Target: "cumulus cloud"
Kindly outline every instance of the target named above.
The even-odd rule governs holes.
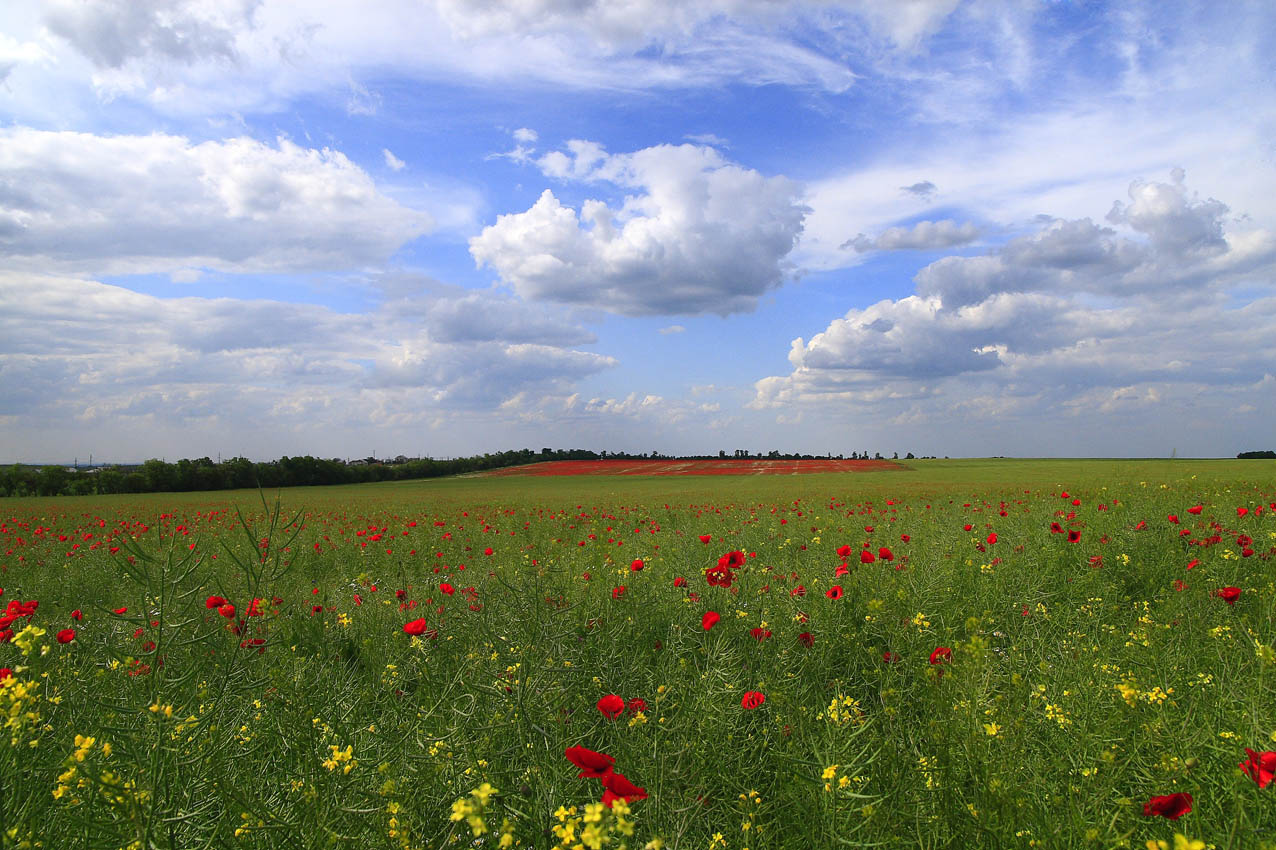
[[[566,393],[577,380],[616,364],[612,358],[570,347],[593,340],[589,333],[548,315],[523,323],[508,298],[495,294],[391,299],[369,314],[346,314],[321,306],[274,301],[192,297],[162,299],[91,280],[5,272],[0,275],[0,297],[7,306],[0,318],[0,397],[7,399],[5,414],[17,416],[29,436],[60,416],[115,429],[141,416],[170,427],[215,410],[219,422],[244,432],[276,424],[292,430],[314,414],[308,426],[343,424],[355,399],[366,424],[375,424],[381,408],[390,423],[468,411],[490,413],[521,393]],[[422,319],[436,308],[439,321]]]
[[[671,335],[683,333],[687,330],[684,326],[676,324],[660,328],[657,332],[661,335]]]
[[[1224,232],[1225,204],[1189,195],[1178,171],[1169,183],[1136,181],[1129,187],[1130,202],[1116,204],[1105,228],[1088,219],[1053,220],[981,257],[946,257],[921,269],[915,277],[917,294],[848,311],[810,339],[794,339],[789,356],[791,373],[758,380],[751,407],[793,413],[812,406],[825,412],[871,410],[878,420],[919,427],[966,421],[978,409],[1007,421],[1048,422],[1052,409],[1070,417],[1092,412],[1126,415],[1175,404],[1254,410],[1253,382],[1270,371],[1276,345],[1269,331],[1276,314],[1276,297],[1252,294],[1270,290],[1276,271],[1276,237],[1264,231]],[[1210,402],[1192,401],[1192,392],[1210,395]]]
[[[382,262],[407,242],[431,229],[429,215],[406,207],[380,192],[368,174],[337,150],[303,148],[281,137],[274,146],[247,138],[197,144],[177,135],[113,136],[10,128],[0,129],[0,242],[11,264],[36,269],[61,269],[103,274],[149,272],[198,267],[237,271],[282,271],[349,269]]]
[[[840,245],[842,249],[853,248],[856,252],[911,250],[938,250],[965,244],[974,241],[980,234],[979,228],[971,222],[959,225],[950,219],[937,221],[922,221],[910,228],[894,227],[886,229],[872,240],[862,233]]]
[[[235,40],[238,32],[251,26],[257,0],[233,0],[229,2],[211,3],[194,0],[99,0],[89,3],[56,0],[46,6],[44,22],[50,31],[66,40],[99,67],[118,68],[134,58],[161,58],[188,65],[203,60],[229,61],[236,58]]]
[[[806,209],[799,203],[797,185],[782,177],[769,177],[726,161],[711,147],[661,145],[628,154],[609,154],[596,142],[574,141],[538,161],[548,176],[614,186],[631,193],[618,206],[594,199],[584,201],[579,211],[564,205],[548,188],[527,212],[503,215],[470,241],[470,251],[478,264],[490,266],[524,298],[589,306],[624,315],[727,314],[752,310],[763,293],[779,285],[788,270],[785,259],[800,234]]]

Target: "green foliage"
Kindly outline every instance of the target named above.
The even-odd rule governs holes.
[[[1239,479],[1244,463],[918,462],[913,471],[762,479],[478,479],[289,491],[272,504],[258,494],[30,499],[5,504],[2,601],[40,600],[0,656],[13,673],[0,688],[0,847],[193,847],[540,847],[595,822],[614,847],[640,848],[658,837],[669,847],[1137,847],[1182,833],[1223,847],[1250,848],[1276,832],[1275,786],[1261,789],[1238,769],[1246,750],[1276,750],[1276,588],[1270,568],[1276,542],[1273,482]],[[578,745],[612,756],[616,770],[647,792],[624,813],[598,814],[601,780],[580,777],[563,752]],[[1151,796],[1191,792],[1194,810],[1173,824],[1141,814]],[[730,587],[708,585],[704,572],[733,549],[747,554]],[[595,707],[605,694],[643,700],[613,721]],[[1081,533],[1075,543],[1049,530],[1052,522]],[[1213,593],[1225,585],[1241,589],[1233,605]],[[841,545],[850,546],[845,575],[835,575]],[[428,628],[413,638],[402,627],[420,617]],[[766,695],[756,709],[741,706],[747,691]],[[700,624],[707,609],[722,616],[708,632]],[[937,646],[952,649],[947,662],[929,663]],[[78,632],[69,644],[53,638],[69,626]]]

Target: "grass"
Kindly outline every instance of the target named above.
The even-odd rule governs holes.
[[[770,478],[477,478],[283,491],[278,505],[250,492],[2,501],[3,602],[39,600],[35,613],[15,618],[0,664],[13,672],[0,689],[0,845],[58,848],[575,846],[704,848],[919,847],[1138,847],[1182,833],[1223,849],[1274,846],[1276,786],[1262,789],[1238,768],[1246,750],[1276,750],[1276,589],[1272,569],[1276,523],[1273,465],[1262,461],[916,461],[910,471]],[[604,754],[647,797],[599,811],[604,783],[585,776],[563,754],[576,745]],[[1193,810],[1175,821],[1142,813],[1154,796],[1191,793]],[[747,554],[730,587],[710,586],[704,572],[731,550]],[[595,707],[609,693],[628,704],[614,720]],[[236,606],[231,618],[206,605],[213,595]],[[1214,594],[1223,586],[1241,589],[1234,605]],[[414,638],[402,626],[421,617],[427,631]],[[766,697],[755,709],[741,706],[748,691]],[[946,663],[929,663],[937,647],[952,650]],[[722,618],[707,632],[706,610]]]

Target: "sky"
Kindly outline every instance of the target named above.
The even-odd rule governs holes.
[[[218,458],[455,456],[541,446],[686,455],[727,451],[964,456],[1229,456],[1276,445],[1276,8],[1271,3],[1053,0],[700,0],[309,0],[52,0],[0,7],[0,462]]]

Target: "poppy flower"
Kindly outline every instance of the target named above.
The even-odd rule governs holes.
[[[56,639],[58,643],[65,644],[72,642],[76,637],[76,633],[74,629],[67,628],[57,632]]]
[[[440,591],[445,594],[450,596],[455,593],[455,588],[447,582],[440,583]]]
[[[212,609],[219,608],[227,602],[225,598],[215,595],[210,595],[206,600],[206,609]]]
[[[493,549],[490,547],[488,547],[484,549],[484,555],[487,556],[491,556],[493,553]]]
[[[837,600],[843,597],[843,588],[839,585],[833,585],[826,593],[826,597],[832,600]]]
[[[118,615],[123,615],[128,611],[127,607],[119,607],[121,608],[114,609],[114,613]]]
[[[707,611],[702,618],[702,628],[706,631],[710,630],[714,625],[720,621],[721,617],[716,611]]]
[[[849,557],[853,549],[848,545],[843,545],[836,550],[836,554],[840,557],[845,558]]]
[[[963,530],[967,532],[971,531],[973,527],[971,524],[967,524],[963,526]]]
[[[1244,507],[1236,507],[1236,513],[1238,518],[1245,517],[1248,513],[1248,508]]]
[[[872,552],[867,550],[862,550],[860,553],[860,560],[862,564],[872,564],[876,559]]]
[[[882,656],[883,662],[890,664],[897,663],[899,660],[899,654],[889,651],[884,651]]]
[[[585,778],[597,778],[601,779],[611,772],[611,768],[615,760],[609,755],[597,752],[578,745],[565,750],[564,755],[572,764],[581,769],[578,777]]]
[[[5,667],[0,669],[0,681],[12,677],[12,668]]]
[[[601,778],[605,790],[602,800],[604,805],[611,809],[616,799],[623,799],[627,803],[647,798],[648,794],[644,789],[636,786],[620,773],[610,772]]]
[[[1181,792],[1175,794],[1151,797],[1144,805],[1143,810],[1144,816],[1161,816],[1172,820],[1176,820],[1183,815],[1192,812],[1193,799],[1191,793]]]
[[[1222,599],[1230,605],[1234,605],[1237,599],[1241,594],[1241,590],[1236,587],[1228,586],[1214,591],[1214,595]]]
[[[1186,567],[1187,570],[1190,570],[1198,566],[1200,562],[1199,559],[1193,559]]]
[[[893,561],[894,559],[893,553],[889,547],[880,547],[878,551],[878,558],[884,561],[889,562]]]
[[[615,694],[608,694],[599,699],[596,706],[601,713],[610,719],[615,719],[621,715],[625,709],[625,702],[623,698]]]
[[[218,608],[219,614],[223,617],[229,619],[234,617],[236,610],[234,605],[228,602]]]
[[[403,627],[404,633],[413,636],[421,636],[425,631],[427,626],[425,618],[420,618],[406,623]]]
[[[745,556],[743,552],[738,550],[726,553],[719,558],[718,562],[718,566],[729,570],[742,566],[745,561]]]
[[[814,639],[812,634],[808,632],[803,632],[798,637],[799,641],[808,648],[813,647],[814,643]]]
[[[990,532],[987,536],[986,541],[988,545],[993,545],[997,543],[998,539],[998,535],[994,532]]]
[[[645,567],[645,563],[642,558],[638,558],[633,561],[630,566],[631,571],[635,572],[640,571]]]
[[[643,698],[636,697],[629,700],[627,704],[627,710],[631,713],[636,714],[648,710],[648,705]]]
[[[1202,514],[1203,506],[1198,504],[1198,505],[1191,507],[1187,510],[1188,514],[1197,515]]]
[[[686,586],[687,580],[683,577],[677,577],[674,581],[674,586],[680,588]]]
[[[1067,531],[1067,540],[1071,543],[1076,543],[1080,541],[1081,537],[1081,531],[1075,529]]]
[[[900,534],[900,540],[905,543],[910,542],[911,538],[909,534]]]
[[[751,629],[750,635],[756,640],[760,642],[772,636],[771,630],[758,627]]]
[[[846,563],[841,563],[843,564],[839,564],[835,570],[835,577],[841,577],[849,574],[850,570]]]
[[[748,710],[752,710],[762,705],[765,701],[765,695],[759,691],[748,691],[743,696],[741,702],[742,708]]]
[[[627,588],[624,586],[618,586],[613,588],[612,595],[612,599],[617,599],[621,598]]]
[[[1256,752],[1246,747],[1248,760],[1238,765],[1244,773],[1257,783],[1260,789],[1266,788],[1276,776],[1276,751]]]
[[[74,620],[78,621],[82,621],[82,612],[80,609],[76,609],[71,612],[70,617]]]
[[[933,665],[947,663],[951,658],[952,651],[951,648],[940,646],[935,649],[931,654],[929,658],[929,663]]]
[[[706,544],[710,543],[712,539],[712,535],[699,535],[699,538],[702,543]]]

